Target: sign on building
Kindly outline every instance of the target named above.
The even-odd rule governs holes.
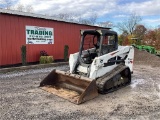
[[[43,27],[35,26],[26,26],[26,44],[54,44],[54,29],[52,28]]]

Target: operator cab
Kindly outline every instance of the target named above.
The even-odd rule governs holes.
[[[118,42],[117,33],[108,29],[103,29],[105,30],[81,30],[81,44],[80,46],[78,59],[76,65],[75,69],[74,67],[74,72],[81,75],[86,76],[88,77],[90,72],[90,68],[92,63],[96,56],[97,57],[102,56],[118,49]]]
[[[81,44],[79,54],[79,58],[80,58],[79,60],[81,64],[91,64],[95,57],[101,56],[105,54],[108,54],[110,52],[115,51],[118,47],[117,33],[116,33],[112,31],[109,31],[108,29],[106,30],[89,30],[81,31],[81,36],[82,34],[81,40]]]

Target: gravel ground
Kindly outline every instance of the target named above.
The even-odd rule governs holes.
[[[50,119],[55,120],[106,120],[132,119],[141,120],[160,120],[160,67],[153,67],[153,65],[139,64],[137,60],[134,64],[134,72],[132,76],[132,81],[130,85],[112,93],[104,95],[98,94],[100,95],[96,98],[79,105],[76,105],[54,95],[44,91],[38,88],[39,84],[48,73],[53,69],[65,70],[65,71],[69,69],[68,66],[51,67],[42,69],[38,69],[24,70],[5,73],[0,73],[0,120],[15,120],[19,119],[21,120],[25,119],[44,120]]]

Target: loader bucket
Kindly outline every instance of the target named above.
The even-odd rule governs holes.
[[[73,74],[71,74],[67,72],[57,70],[53,70],[48,76],[41,81],[40,86],[43,90],[47,91],[65,99],[70,100],[68,101],[72,102],[76,104],[79,104],[94,98],[97,96],[98,96],[98,91],[97,89],[95,80],[88,78]]]

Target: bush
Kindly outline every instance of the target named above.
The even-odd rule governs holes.
[[[70,46],[66,45],[64,47],[64,61],[68,61],[68,53],[69,47]]]
[[[141,45],[141,40],[138,39],[135,44],[137,45]]]
[[[27,50],[26,52],[26,47],[27,46],[23,45],[21,47],[21,55],[22,65],[26,65],[26,56]]]
[[[41,64],[45,64],[46,62],[46,56],[40,56],[40,61],[39,59],[40,63]]]
[[[53,56],[40,56],[40,61],[39,59],[40,63],[41,64],[52,63],[54,60]]]
[[[47,56],[46,59],[47,64],[48,63],[52,63],[54,61],[53,56]]]
[[[43,50],[41,51],[40,52],[40,56],[48,56],[47,52]]]
[[[42,50],[41,52],[40,50],[40,61],[39,59],[40,63],[41,64],[52,63],[54,60],[53,56],[49,56],[46,51]]]

